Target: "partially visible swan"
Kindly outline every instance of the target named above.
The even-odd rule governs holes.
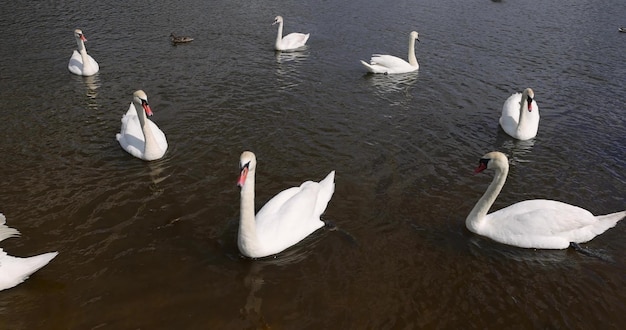
[[[618,221],[626,217],[626,211],[618,212],[606,215],[595,216],[585,209],[558,201],[538,199],[519,202],[489,214],[487,213],[497,197],[505,183],[509,167],[508,158],[502,152],[490,152],[482,157],[475,171],[477,173],[487,169],[495,169],[495,177],[484,194],[476,204],[466,219],[466,226],[471,232],[488,237],[498,242],[524,248],[549,249],[564,249],[569,247],[571,243],[583,243],[589,241],[598,235],[615,226]]]
[[[153,114],[147,100],[147,96],[144,91],[140,90],[133,93],[133,99],[126,114],[122,118],[121,132],[115,135],[122,148],[135,157],[148,161],[159,159],[163,157],[168,147],[167,141],[164,133],[160,130],[156,124],[147,118]]]
[[[393,74],[411,72],[419,69],[419,65],[416,58],[415,51],[415,40],[420,41],[418,37],[418,32],[412,31],[410,34],[408,52],[408,62],[395,56],[389,55],[384,55],[376,54],[372,55],[371,59],[369,64],[361,59],[361,63],[366,67],[369,72],[374,73]]]
[[[83,33],[79,28],[74,31],[74,35],[77,43],[78,49],[73,51],[73,53],[69,61],[68,68],[71,73],[78,75],[86,76],[90,76],[96,74],[99,70],[99,66],[97,62],[89,55],[87,53],[84,43],[87,39],[85,37]]]
[[[618,30],[619,32],[626,33],[626,27],[619,27]]]
[[[499,122],[504,131],[509,135],[519,140],[528,140],[534,138],[537,134],[540,117],[538,106],[534,98],[534,92],[531,88],[527,88],[521,93],[514,93],[504,103],[501,116]]]
[[[186,36],[175,36],[173,32],[170,35],[170,39],[172,43],[176,44],[181,43],[187,43],[193,41],[194,39],[190,37]]]
[[[57,256],[59,252],[52,252],[25,258],[9,256],[4,250],[0,248],[0,291],[11,288],[23,282],[32,274],[50,262],[53,258]],[[4,215],[0,212],[0,241],[12,237],[16,237],[20,235],[19,231],[5,225],[6,219]]]
[[[331,171],[321,182],[306,181],[298,187],[292,187],[277,194],[262,207],[255,216],[255,182],[256,160],[255,154],[249,151],[244,151],[240,158],[240,174],[237,185],[241,187],[240,218],[238,237],[238,246],[241,253],[247,257],[258,258],[276,254],[294,245],[324,225],[320,217],[325,210],[334,192],[335,185],[334,181],[335,171]]]
[[[305,34],[301,33],[291,33],[283,37],[282,35],[283,31],[283,16],[276,16],[274,21],[271,25],[279,24],[275,45],[275,50],[281,51],[294,50],[299,48],[305,46],[306,43],[310,35],[309,33]]]

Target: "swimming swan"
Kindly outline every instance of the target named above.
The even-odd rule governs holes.
[[[369,64],[363,60],[359,61],[366,67],[369,72],[374,73],[392,74],[412,72],[419,69],[419,65],[416,58],[415,51],[415,40],[420,41],[418,37],[418,32],[413,31],[410,33],[408,55],[408,62],[395,56],[389,55],[384,55],[376,54],[372,55],[371,59]]]
[[[335,185],[334,181],[335,171],[331,171],[321,182],[306,181],[298,187],[292,187],[281,192],[268,201],[255,215],[255,182],[256,160],[255,154],[249,151],[244,151],[240,158],[240,174],[237,185],[241,187],[240,218],[238,237],[238,246],[241,253],[247,257],[258,258],[276,254],[294,245],[318,229],[324,226],[324,222],[320,220],[320,216],[325,210],[334,192]]]
[[[133,99],[126,114],[122,118],[121,133],[116,134],[116,138],[123,149],[135,157],[148,161],[159,159],[163,157],[168,147],[168,144],[165,135],[156,124],[147,118],[153,114],[147,100],[147,96],[144,91],[140,90],[133,93]]]
[[[502,152],[491,152],[481,157],[476,173],[489,169],[495,170],[495,177],[484,194],[476,204],[466,219],[466,227],[472,232],[492,239],[501,243],[524,248],[549,249],[564,249],[569,247],[571,243],[583,243],[589,241],[598,235],[615,226],[618,221],[626,217],[626,211],[618,212],[606,215],[595,216],[585,209],[558,201],[538,199],[522,201],[491,213],[487,213],[503,187],[507,176],[509,167],[508,158]]]
[[[99,66],[97,62],[89,55],[87,53],[84,43],[87,39],[85,37],[83,33],[80,29],[75,29],[74,34],[78,48],[78,50],[74,50],[68,64],[68,68],[71,73],[78,75],[86,76],[90,76],[96,74],[99,70]]]
[[[283,28],[283,16],[276,16],[274,21],[271,25],[279,24],[275,45],[275,50],[281,51],[292,50],[305,46],[310,34],[296,33],[291,33],[283,37],[282,38]]]
[[[521,93],[514,93],[504,103],[501,116],[499,122],[504,131],[509,135],[519,140],[528,140],[534,138],[537,134],[540,117],[538,106],[534,98],[534,92],[531,88],[527,88]]]

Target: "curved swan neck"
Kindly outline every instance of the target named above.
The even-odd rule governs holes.
[[[84,41],[79,38],[77,38],[78,52],[80,53],[82,61],[83,67],[83,72],[87,72],[90,71],[92,65],[89,57],[87,53],[86,49],[84,45]]]
[[[505,183],[508,173],[508,165],[503,168],[496,168],[494,178],[486,191],[476,204],[466,219],[466,225],[469,230],[476,233],[478,228],[496,199]]]
[[[415,53],[415,39],[412,35],[410,38],[409,44],[408,55],[408,60],[410,65],[415,66],[418,64]]]
[[[521,130],[525,125],[526,127],[528,122],[527,118],[531,115],[528,111],[528,107],[533,105],[532,104],[528,105],[528,96],[524,93],[520,102],[519,116],[518,121],[518,130]]]
[[[275,46],[277,50],[278,48],[279,50],[282,39],[283,29],[283,21],[281,21],[277,24],[279,24],[278,29]]]
[[[254,203],[255,195],[255,169],[251,169],[248,173],[245,182],[241,188],[239,233],[238,238],[238,245],[244,254],[250,255],[252,251],[256,249],[257,241]]]
[[[135,104],[134,105],[140,124],[144,137],[144,149],[143,151],[144,155],[149,154],[153,147],[158,145],[158,144],[150,126],[148,123],[146,114],[141,104]]]

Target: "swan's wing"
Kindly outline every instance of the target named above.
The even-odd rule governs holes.
[[[389,68],[399,68],[410,67],[410,64],[406,61],[398,57],[390,55],[385,55],[375,54],[372,55],[370,63],[373,65],[377,65],[382,66]]]
[[[120,133],[117,134],[116,137],[123,149],[134,156],[140,158],[143,153],[145,142],[144,137],[136,110],[132,102],[131,102],[128,110],[121,120],[122,123]]]
[[[514,93],[504,102],[501,115],[499,122],[501,126],[505,132],[510,135],[515,136],[518,126],[520,105],[522,94],[520,93]]]
[[[163,131],[152,121],[148,119],[147,118],[148,125],[150,125],[151,130],[155,138],[160,149],[164,151],[167,150],[168,146],[167,140],[165,135]]]
[[[305,45],[310,35],[311,34],[295,33],[290,33],[282,38],[281,42],[281,46],[283,50],[286,50],[299,48]]]
[[[68,70],[74,74],[78,75],[82,75],[82,67],[83,69],[82,59],[80,53],[76,50],[74,50],[68,64]]]
[[[99,66],[98,62],[89,55],[87,55],[90,62],[93,70],[94,70],[94,74],[98,72],[99,70]]]

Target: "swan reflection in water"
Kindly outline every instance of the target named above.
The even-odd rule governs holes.
[[[503,152],[509,156],[509,160],[512,165],[529,162],[528,157],[532,151],[535,143],[535,138],[528,140],[521,141],[510,137],[499,127],[499,130],[497,135],[495,144],[500,146],[499,150]]]
[[[97,98],[98,94],[98,90],[101,86],[101,80],[98,73],[94,75],[90,76],[79,76],[77,75],[73,76],[77,88],[80,86],[84,86],[86,91],[86,96],[92,100]]]
[[[248,259],[250,266],[248,273],[243,280],[244,286],[250,290],[244,305],[240,310],[242,318],[250,322],[251,327],[259,329],[267,329],[271,328],[263,316],[262,307],[263,298],[258,293],[265,283],[263,276],[263,269],[267,267],[276,267],[281,268],[292,267],[306,259],[315,248],[315,247],[325,235],[318,234],[310,236],[295,246],[284,251],[277,255],[258,259]]]
[[[414,84],[417,80],[418,76],[418,72],[410,72],[412,73],[389,75],[382,75],[364,74],[362,78],[371,83],[375,87],[377,91],[383,94],[388,93],[402,92],[409,95],[408,91]]]
[[[298,51],[275,51],[276,62],[280,64],[286,64],[291,62],[295,62],[296,63],[301,62],[305,60],[309,57],[309,53],[308,52]],[[306,50],[306,46],[305,48],[302,50]]]

